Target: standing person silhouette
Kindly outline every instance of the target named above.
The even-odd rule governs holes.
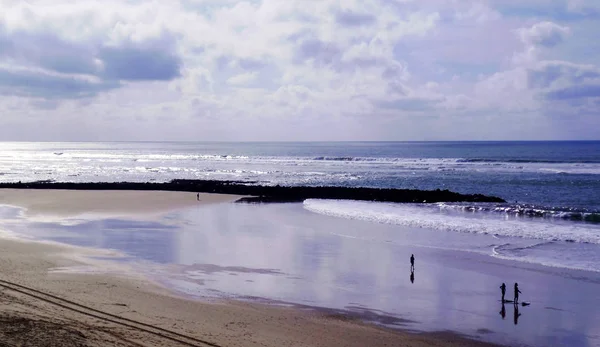
[[[199,197],[199,193],[197,193],[197,201],[200,201]]]
[[[504,304],[505,300],[506,287],[505,283],[501,283],[503,284],[500,286],[502,298],[501,302],[502,301]]]
[[[414,271],[414,260],[415,262],[414,254],[411,254],[410,260],[411,268],[411,272]]]
[[[514,287],[514,304],[517,305],[519,297],[520,292],[521,293],[518,287],[518,283],[515,282]]]

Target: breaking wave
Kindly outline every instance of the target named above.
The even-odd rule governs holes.
[[[474,158],[470,158],[466,159],[458,159],[457,162],[474,163],[528,163],[538,163],[561,164],[571,164],[575,163],[588,164],[596,164],[600,163],[600,161],[592,160],[557,160],[535,159],[496,159]]]
[[[563,222],[552,222],[541,219],[507,219],[497,215],[490,214],[480,217],[464,214],[452,214],[444,213],[434,204],[402,204],[339,200],[329,200],[309,199],[304,202],[304,208],[313,212],[331,216],[381,223],[401,225],[411,227],[432,229],[441,231],[486,234],[542,240],[600,244],[600,232],[595,224]]]
[[[452,210],[466,212],[481,212],[498,213],[517,217],[524,216],[522,217],[540,218],[557,219],[573,221],[580,221],[592,223],[600,223],[600,211],[586,209],[562,207],[550,207],[528,204],[473,204],[451,203],[437,203],[436,205],[442,210]]]

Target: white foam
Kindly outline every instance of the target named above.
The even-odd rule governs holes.
[[[598,268],[598,259],[581,259],[581,257],[573,257],[576,259],[569,259],[569,257],[545,257],[529,255],[516,257],[514,256],[502,254],[494,250],[492,255],[494,258],[517,261],[530,264],[537,264],[553,268],[573,270],[580,270],[596,272],[600,272],[600,268]]]
[[[544,220],[513,219],[500,216],[483,217],[475,215],[458,215],[444,213],[434,206],[410,204],[400,204],[342,200],[329,200],[309,199],[304,202],[305,209],[318,213],[338,217],[421,228],[468,233],[488,234],[515,237],[545,240],[556,240],[600,244],[600,228],[596,225],[568,222],[559,222]]]
[[[359,175],[370,173],[382,173],[386,175],[391,170],[397,175],[410,175],[422,173],[449,172],[533,173],[547,175],[581,174],[600,175],[600,163],[532,162],[489,161],[458,158],[424,158],[353,156],[324,156],[320,157],[306,156],[293,156],[229,155],[217,153],[198,153],[190,151],[188,147],[175,150],[141,147],[131,143],[119,149],[106,144],[10,144],[0,146],[0,173],[11,171],[12,175],[3,177],[7,181],[32,181],[46,179],[69,182],[74,181],[147,181],[151,179],[158,181],[167,181],[173,178],[173,173],[177,172],[178,178],[202,178],[227,179],[231,177],[238,179],[255,179],[258,174],[262,180],[286,184],[304,183],[318,181],[315,177],[324,176],[328,182],[344,182],[356,180]],[[295,169],[290,172],[289,167],[306,168],[306,173]],[[316,172],[311,179],[305,178],[311,172]],[[147,167],[136,168],[137,164],[147,164]],[[231,172],[224,171],[233,168],[241,171]],[[344,177],[341,172],[351,174]]]

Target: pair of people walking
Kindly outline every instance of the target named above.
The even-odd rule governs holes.
[[[519,296],[519,295],[521,292],[518,287],[518,283],[515,283],[514,286],[514,301],[513,299],[514,304],[518,304]],[[505,297],[506,291],[506,287],[505,283],[501,283],[503,284],[500,286],[502,297],[502,301],[503,303],[506,302]]]

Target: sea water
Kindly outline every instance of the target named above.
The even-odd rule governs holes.
[[[600,247],[600,141],[572,141],[568,142],[357,142],[215,143],[181,142],[43,143],[10,142],[0,143],[0,181],[7,182],[49,180],[63,182],[165,182],[177,178],[235,180],[268,185],[327,185],[361,187],[426,189],[444,189],[467,194],[479,193],[504,198],[508,203],[449,203],[393,204],[347,201],[329,201],[307,200],[303,207],[312,212],[338,217],[431,229],[446,232],[493,235],[497,237],[523,238],[537,243],[526,249],[514,250],[509,243],[493,250],[492,256],[513,258],[554,266],[599,271],[598,254]],[[566,258],[565,251],[572,253]],[[573,243],[581,246],[574,249]]]
[[[152,181],[163,182],[176,178],[205,179],[228,179],[257,182],[263,184],[300,185],[328,185],[390,188],[447,189],[462,193],[479,193],[499,196],[512,203],[526,204],[530,209],[580,213],[575,218],[585,218],[582,214],[600,210],[600,141],[576,142],[369,142],[303,143],[197,143],[190,142],[48,143],[0,142],[0,180],[4,182],[51,180],[65,182],[131,181],[138,182]]]

